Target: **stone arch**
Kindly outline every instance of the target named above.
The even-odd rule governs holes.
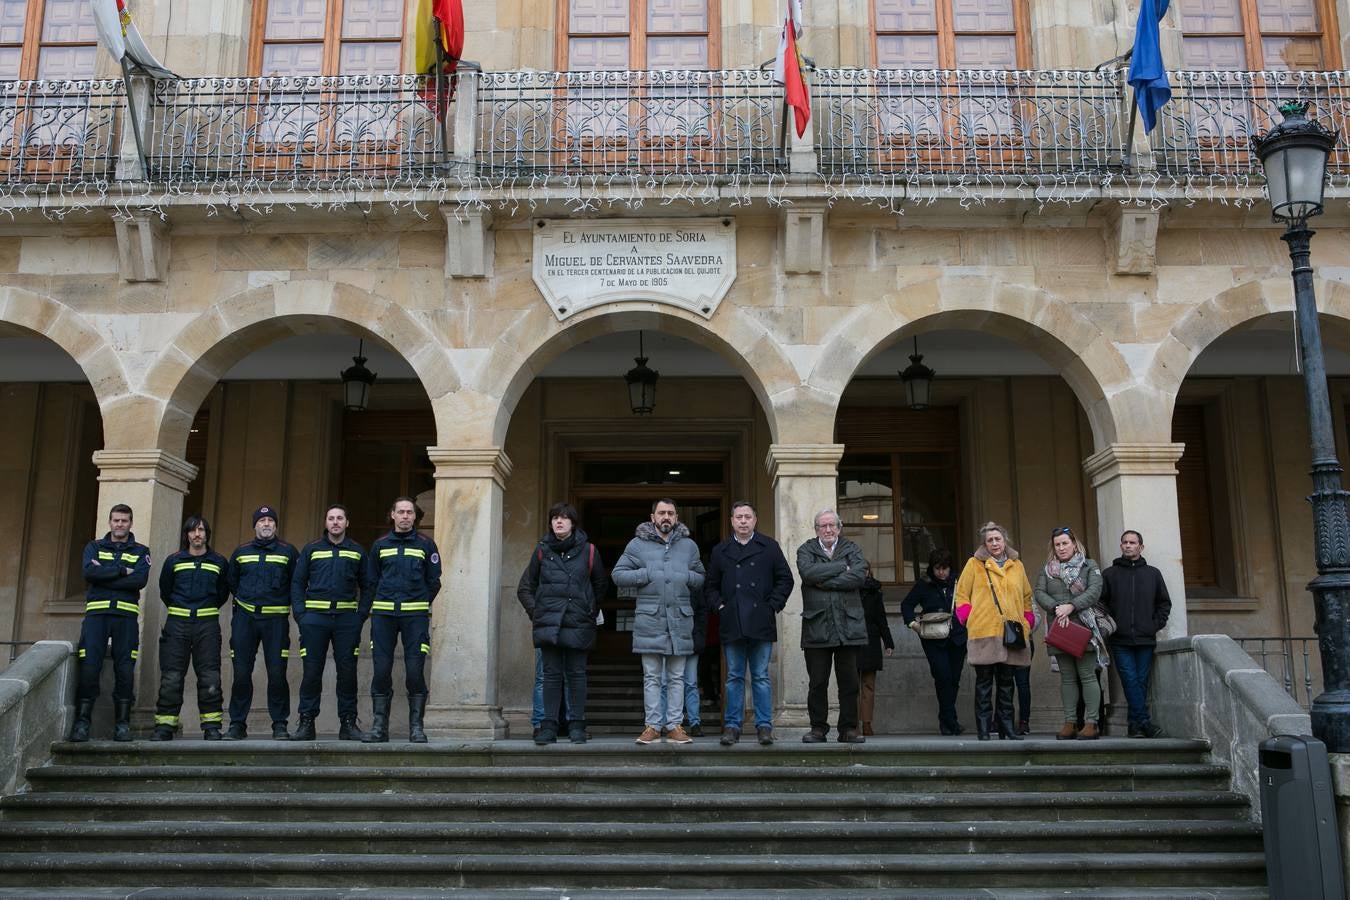
[[[16,287],[0,287],[0,322],[15,327],[25,333],[46,338],[72,358],[84,373],[106,418],[108,410],[127,400],[131,391],[122,361],[117,352],[83,315],[58,300]]]
[[[190,321],[157,356],[146,377],[146,386],[158,409],[140,446],[155,447],[182,454],[194,415],[210,390],[233,365],[261,346],[292,335],[339,331],[381,339],[407,360],[416,372],[436,411],[438,399],[459,389],[460,381],[453,364],[433,335],[398,303],[348,284],[319,281],[299,281],[263,286],[222,300]],[[437,414],[437,431],[444,438],[452,427]]]
[[[841,320],[822,348],[807,381],[822,394],[839,398],[851,380],[869,359],[896,341],[923,329],[951,328],[982,331],[1008,338],[1036,353],[1058,369],[1086,411],[1097,447],[1127,438],[1111,399],[1129,388],[1133,380],[1128,363],[1101,330],[1071,306],[1039,290],[990,281],[985,277],[942,278],[908,288]]]
[[[773,441],[794,439],[784,433],[788,420],[799,416],[804,399],[801,395],[802,380],[795,366],[767,328],[735,307],[723,306],[711,321],[674,307],[646,302],[623,302],[590,309],[559,323],[542,304],[521,315],[491,346],[478,383],[478,397],[484,408],[495,405],[495,414],[479,418],[492,429],[478,439],[495,446],[503,444],[515,406],[532,381],[550,362],[569,349],[602,334],[636,330],[660,331],[715,349],[737,369],[761,403]],[[780,415],[787,405],[794,407],[791,418]]]

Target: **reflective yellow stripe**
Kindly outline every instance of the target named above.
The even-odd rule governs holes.
[[[329,610],[332,606],[331,601],[323,600],[313,600],[307,599],[305,602],[305,608],[308,609]]]
[[[384,548],[380,550],[380,558],[398,555],[398,548]]]
[[[421,653],[428,654],[430,650],[429,644],[422,643],[420,645]]]
[[[97,555],[98,559],[102,560],[106,560],[110,561],[116,558],[115,554],[109,552],[103,551],[98,551]]]
[[[82,659],[86,657],[86,651],[84,648],[80,648],[78,652],[78,656]]]
[[[264,606],[260,609],[263,614],[286,614],[291,611],[289,605],[282,605],[280,606]]]
[[[181,607],[169,606],[167,611],[170,616],[191,617],[192,613],[190,609]]]
[[[164,715],[156,714],[154,718],[154,725],[162,725],[177,726],[180,720],[178,715]]]
[[[133,660],[138,659],[139,655],[138,649],[133,649],[131,652],[131,657]]]
[[[386,611],[393,611],[395,607],[395,603],[391,601],[374,601],[372,604],[372,609]]]
[[[211,563],[207,563],[203,562],[200,567],[203,570],[211,572],[215,574],[221,574],[221,569],[218,565]]]
[[[424,559],[426,558],[426,554],[424,550],[417,548],[410,548],[404,548],[403,553],[406,556],[411,556]]]
[[[233,648],[232,647],[229,651],[229,655],[232,660],[235,658],[235,652]]]
[[[126,553],[122,553],[121,556],[122,561],[134,564],[140,561],[140,557],[134,554]]]
[[[307,648],[301,647],[300,654],[301,658],[305,658],[307,655]],[[283,651],[283,655],[286,655],[287,651]]]
[[[359,604],[355,601],[340,601],[336,603],[337,610],[356,610]]]
[[[199,608],[196,612],[197,617],[209,617],[218,615],[219,611],[219,607],[206,607],[204,608]]]
[[[86,611],[109,609],[113,603],[109,600],[93,600],[86,603]]]
[[[172,570],[176,572],[195,569],[197,564],[190,562],[176,563]]]
[[[338,553],[339,557],[357,560],[361,560],[361,555],[359,552],[348,550],[340,550]]]
[[[139,606],[137,603],[122,601],[118,600],[115,607],[119,610],[135,613],[139,613]]]
[[[311,560],[325,558],[330,559],[334,557],[334,552],[330,549],[325,551],[312,551],[310,557]]]
[[[235,561],[239,563],[254,563],[259,562],[261,558],[260,555],[254,554],[248,555],[239,555],[235,557]]]
[[[359,657],[359,645],[353,648],[353,655],[357,657]]]
[[[236,597],[235,601],[236,605],[249,612],[256,612],[258,607],[241,600]]]
[[[429,610],[430,602],[405,602],[400,605],[400,611],[422,611]]]
[[[281,658],[289,658],[290,654],[290,649],[281,649]]]
[[[267,554],[265,558],[266,563],[288,564],[290,560],[286,555]]]
[[[213,713],[202,713],[200,716],[201,723],[206,724],[219,723],[223,721],[223,716],[222,712],[215,712]]]

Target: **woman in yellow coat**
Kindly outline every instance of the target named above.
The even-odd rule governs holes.
[[[1034,627],[1033,592],[1017,552],[1009,544],[1006,529],[992,521],[980,528],[980,545],[965,566],[955,588],[955,614],[968,631],[967,657],[976,672],[975,693],[975,713],[979,740],[989,740],[996,718],[1003,739],[1020,740],[1014,725],[1013,702],[1014,667],[1031,665],[1028,647],[1013,650],[1003,644],[1004,621],[1020,624],[1028,641]],[[997,685],[997,703],[993,702]]]

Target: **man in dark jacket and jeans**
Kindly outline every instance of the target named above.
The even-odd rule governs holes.
[[[1147,704],[1147,689],[1157,633],[1165,627],[1170,613],[1170,599],[1163,577],[1157,568],[1147,565],[1142,555],[1144,545],[1139,531],[1127,530],[1120,537],[1121,556],[1102,572],[1104,584],[1103,600],[1117,624],[1117,630],[1108,640],[1112,657],[1118,667],[1128,704],[1128,734],[1132,737],[1160,737],[1163,729],[1151,722]]]
[[[718,611],[720,636],[726,654],[725,717],[721,744],[728,747],[739,741],[744,711],[745,671],[749,667],[757,736],[761,745],[772,745],[772,699],[769,666],[772,649],[777,637],[776,615],[783,610],[795,582],[778,542],[756,531],[757,515],[749,501],[733,502],[731,520],[733,536],[713,548],[704,596],[709,607]]]

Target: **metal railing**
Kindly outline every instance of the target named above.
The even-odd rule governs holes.
[[[117,121],[126,104],[122,81],[85,80],[81,81],[0,81],[0,182],[15,184],[67,184],[105,181],[115,176]]]
[[[1318,642],[1316,637],[1246,637],[1234,639],[1265,671],[1281,683],[1288,694],[1304,709],[1310,708],[1315,692],[1315,682],[1320,687],[1320,668],[1314,673],[1314,659],[1313,654]]]
[[[146,145],[149,180],[175,184],[224,181],[337,182],[353,178],[397,180],[431,176],[447,162],[445,116],[451,115],[446,100],[428,89],[426,80],[417,74],[320,77],[201,78],[157,82],[155,86]]]
[[[818,139],[824,176],[920,175],[941,174],[1018,177],[1118,171],[1123,167],[1125,132],[1123,82],[1117,71],[882,70],[876,69],[820,69],[813,81],[821,114]]]
[[[31,641],[0,641],[0,647],[8,647],[8,663],[12,663],[27,648],[33,646],[35,642]]]
[[[657,70],[639,71],[508,72],[481,75],[476,160],[479,174],[537,176],[627,175],[650,176],[765,175],[783,170],[779,131],[782,109],[781,87],[773,85],[771,73],[759,70]]]
[[[1336,71],[1187,71],[1171,73],[1172,101],[1160,111],[1158,127],[1151,136],[1155,162],[1159,173],[1179,178],[1233,175],[1261,178],[1261,167],[1251,148],[1251,136],[1265,131],[1282,120],[1279,104],[1295,99],[1311,102],[1311,115],[1343,135],[1350,134],[1350,72]],[[1350,154],[1343,143],[1328,162],[1332,176],[1350,176]]]

